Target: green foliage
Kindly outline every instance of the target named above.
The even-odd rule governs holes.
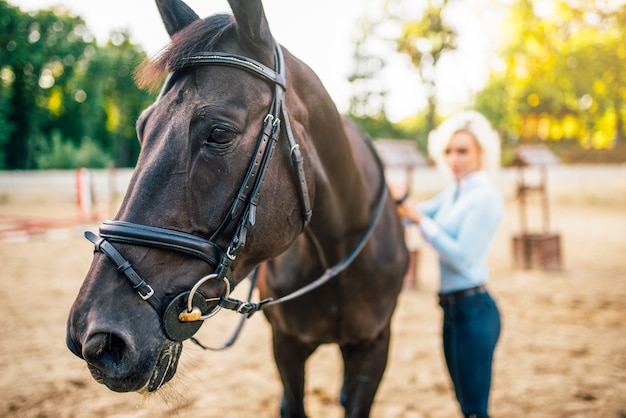
[[[410,138],[416,141],[418,148],[422,153],[427,154],[427,140],[430,130],[428,122],[428,109],[425,110],[411,117],[406,118],[394,124],[395,129],[400,131],[404,134],[399,134],[396,138]]]
[[[366,116],[358,117],[350,114],[350,118],[363,130],[371,137],[375,140],[384,138],[393,139],[405,139],[411,141],[415,141],[419,150],[423,153],[427,153],[427,141],[428,131],[426,122],[427,118],[424,112],[413,117],[408,118],[396,123],[391,122],[383,115],[371,117]]]
[[[420,3],[417,8],[422,11],[416,16],[409,12],[404,0],[386,0],[385,5],[385,18],[379,21],[371,21],[364,17],[359,22],[361,36],[355,44],[354,60],[355,68],[349,79],[355,92],[352,96],[349,115],[374,138],[410,138],[417,141],[419,148],[423,151],[426,147],[427,133],[434,128],[437,120],[435,75],[439,61],[444,54],[456,48],[457,32],[443,19],[443,13],[448,1],[431,1]],[[372,51],[377,39],[388,45],[391,52],[397,52],[407,55],[413,64],[426,88],[428,106],[425,112],[396,124],[387,120],[384,105],[386,93],[377,81],[386,62],[379,57],[385,53]],[[390,23],[395,24],[400,34],[392,39],[388,39],[388,31],[377,32],[378,26],[384,26]]]
[[[498,33],[501,46],[499,53],[500,69],[492,71],[487,84],[468,105],[486,115],[503,137],[503,160],[505,164],[513,159],[513,150],[519,142],[545,142],[566,161],[625,161],[626,133],[626,2],[622,0],[611,2],[589,2],[565,0],[513,0],[506,5],[509,17]],[[404,0],[386,0],[389,21],[395,22],[400,35],[394,39],[397,51],[409,56],[424,84],[429,100],[427,111],[395,125],[384,121],[384,108],[380,115],[367,117],[351,108],[351,115],[361,117],[360,125],[372,131],[374,137],[412,137],[418,141],[420,149],[424,151],[427,134],[437,123],[434,76],[436,64],[441,55],[456,48],[457,32],[445,22],[447,0],[416,2]],[[419,17],[405,12],[409,9],[422,11]],[[485,8],[494,2],[483,1]],[[372,30],[367,36],[377,36]],[[375,78],[375,71],[368,77]],[[372,101],[368,95],[364,101]]]
[[[359,117],[351,115],[351,119],[363,130],[369,134],[372,138],[411,138],[410,133],[406,132],[390,121],[383,115],[371,117]]]
[[[25,169],[76,166],[86,163],[101,166],[109,161],[95,155],[111,155],[118,166],[133,166],[140,149],[134,133],[134,118],[152,102],[154,97],[138,89],[132,79],[132,69],[145,58],[145,53],[138,47],[129,42],[128,34],[118,33],[104,46],[98,45],[80,17],[75,17],[61,9],[41,10],[33,14],[28,14],[0,0],[0,169]]]
[[[421,69],[428,66],[436,66],[443,53],[456,49],[456,41],[457,35],[456,31],[445,22],[442,16],[443,10],[447,4],[447,0],[434,4],[430,0],[427,6],[419,20],[402,20],[402,31],[400,35],[396,40],[398,52],[407,54],[416,68]]]
[[[73,169],[82,167],[99,168],[105,168],[111,165],[112,159],[104,152],[100,146],[96,144],[88,138],[84,138],[79,146],[74,145],[71,141],[64,141],[62,135],[59,131],[52,132],[52,144],[47,144],[49,148],[37,154],[37,166],[41,169]]]
[[[372,40],[376,40],[376,30],[381,21],[372,21],[364,17],[358,21],[357,27],[361,33],[356,41],[353,56],[354,69],[348,78],[353,92],[350,99],[350,103],[349,114],[354,116],[355,119],[384,118],[385,112],[384,102],[386,91],[380,85],[379,74],[385,65],[385,61],[380,57],[384,54],[374,52],[371,43]]]
[[[510,7],[510,16],[504,28],[509,37],[501,54],[505,71],[493,73],[489,83],[476,97],[475,108],[487,113],[510,143],[545,141],[574,141],[584,148],[612,148],[623,143],[625,137],[624,124],[626,120],[626,31],[623,24],[626,20],[626,4],[615,3],[612,8],[595,2],[577,2],[554,0],[540,2],[528,0],[518,0]],[[541,7],[550,6],[551,13],[542,13]]]
[[[437,1],[428,1],[419,19],[409,19],[405,16],[399,16],[393,17],[401,22],[401,33],[396,39],[396,46],[398,52],[408,55],[419,74],[425,86],[428,104],[428,111],[426,115],[427,129],[430,130],[434,129],[437,112],[435,76],[439,62],[443,55],[457,48],[457,31],[444,20],[443,13],[447,5],[447,0]]]
[[[13,123],[9,120],[7,116],[9,114],[11,98],[13,94],[11,86],[9,82],[13,74],[0,68],[0,169],[4,168],[2,164],[6,157],[5,147],[10,139],[11,135],[15,128]],[[5,77],[8,81],[4,81]]]

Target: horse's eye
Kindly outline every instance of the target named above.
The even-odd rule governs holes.
[[[216,127],[212,129],[212,130],[208,139],[208,142],[216,143],[221,144],[226,144],[232,142],[236,136],[236,132],[220,127]]]

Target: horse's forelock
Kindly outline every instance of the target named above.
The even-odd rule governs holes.
[[[158,89],[166,72],[170,72],[177,68],[184,59],[198,52],[215,50],[225,33],[235,26],[232,15],[226,14],[217,14],[204,19],[197,20],[172,36],[170,45],[153,58],[144,60],[137,68],[135,72],[135,79],[139,87],[153,92]]]

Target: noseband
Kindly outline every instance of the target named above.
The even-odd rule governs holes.
[[[142,299],[148,302],[163,319],[163,326],[166,336],[173,341],[181,341],[191,338],[201,326],[204,320],[213,316],[223,307],[248,316],[267,306],[295,298],[319,286],[345,269],[358,254],[369,238],[382,210],[386,194],[386,185],[384,181],[377,208],[365,234],[347,257],[304,288],[275,300],[269,299],[255,303],[230,298],[230,291],[234,286],[231,265],[245,246],[248,228],[255,226],[257,204],[260,186],[267,171],[272,154],[279,137],[281,121],[284,125],[289,146],[291,160],[296,174],[303,219],[303,232],[311,218],[312,212],[301,152],[295,141],[284,104],[286,86],[284,60],[281,48],[276,43],[275,56],[275,71],[249,58],[232,54],[212,52],[199,53],[185,59],[174,71],[198,65],[215,65],[230,66],[247,71],[273,84],[275,89],[271,105],[256,145],[256,149],[236,198],[216,230],[208,240],[194,235],[169,229],[121,221],[106,221],[99,227],[100,236],[87,231],[84,236],[93,243],[96,251],[105,254],[127,278]],[[181,252],[196,257],[215,267],[214,272],[198,280],[191,290],[179,294],[167,306],[158,298],[153,289],[133,268],[130,262],[123,257],[113,243],[120,243],[153,247]],[[207,300],[198,292],[199,286],[211,280],[224,283],[225,289],[221,297]],[[228,224],[234,221],[239,223],[227,249],[223,250],[213,242]],[[374,152],[381,171],[384,175],[382,164]],[[207,302],[218,302],[211,310]]]

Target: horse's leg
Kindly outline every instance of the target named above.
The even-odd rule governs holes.
[[[306,418],[303,401],[304,393],[305,365],[306,361],[315,350],[317,345],[306,344],[290,336],[274,330],[273,335],[273,348],[275,361],[282,381],[284,391],[281,406],[280,414],[281,418]]]
[[[345,367],[343,385],[341,393],[341,403],[345,409],[345,418],[365,418],[369,416],[372,403],[386,367],[390,336],[390,329],[388,325],[374,341],[357,344],[346,344],[340,345]]]

